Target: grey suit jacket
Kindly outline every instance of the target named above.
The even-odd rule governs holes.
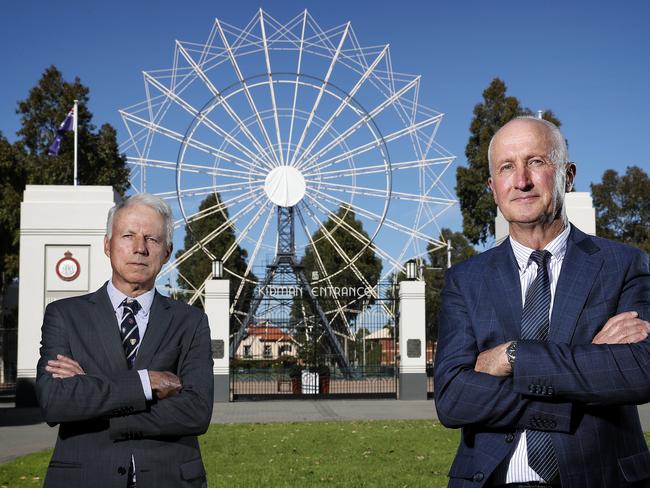
[[[138,488],[156,487],[205,486],[205,473],[197,439],[209,426],[213,403],[213,382],[209,327],[207,317],[198,309],[156,294],[152,304],[148,326],[132,370],[128,370],[113,310],[105,286],[92,294],[57,301],[48,305],[45,312],[36,387],[38,399],[45,419],[52,426],[59,424],[59,433],[45,481],[45,487],[124,487],[131,455],[135,457]],[[183,389],[178,395],[158,401],[146,402],[137,369],[171,371],[181,378]],[[64,379],[55,379],[44,370],[48,360],[55,358],[57,354],[64,354],[79,362],[86,374]]]

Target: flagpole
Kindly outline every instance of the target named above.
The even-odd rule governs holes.
[[[74,186],[78,185],[77,159],[78,134],[78,100],[74,100],[74,117],[73,121],[74,139]]]

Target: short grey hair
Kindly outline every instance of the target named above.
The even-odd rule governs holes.
[[[548,130],[551,140],[552,147],[549,156],[550,160],[556,167],[558,171],[562,168],[562,173],[569,160],[568,150],[565,138],[557,126],[549,121],[532,116],[519,116],[511,120],[531,120],[543,124]],[[499,131],[497,131],[490,140],[488,151],[488,160],[490,177],[493,173],[492,158],[493,143]]]
[[[141,205],[149,207],[156,211],[163,217],[165,233],[165,243],[168,247],[172,244],[173,234],[173,224],[171,207],[160,197],[147,193],[139,193],[123,200],[111,208],[108,213],[106,228],[106,234],[109,239],[112,237],[112,228],[115,215],[121,210],[125,208],[137,205]]]

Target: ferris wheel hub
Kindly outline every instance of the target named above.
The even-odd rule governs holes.
[[[266,194],[271,202],[278,206],[285,207],[292,207],[302,200],[305,194],[306,186],[305,180],[300,170],[292,166],[286,165],[276,167],[268,173],[265,179],[264,188]]]

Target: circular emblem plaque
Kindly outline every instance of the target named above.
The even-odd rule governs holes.
[[[66,251],[63,258],[62,258],[56,263],[55,270],[57,275],[61,280],[69,282],[75,280],[79,275],[81,270],[80,267],[80,263],[73,257],[72,252]]]

